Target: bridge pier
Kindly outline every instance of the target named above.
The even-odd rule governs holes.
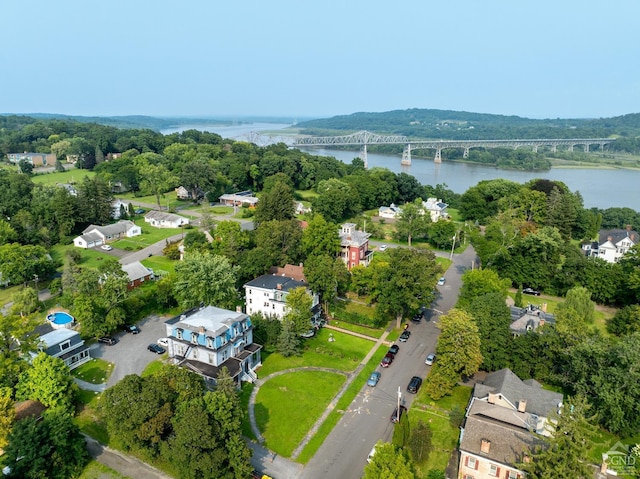
[[[584,145],[584,151],[585,153],[589,153],[589,145],[588,143]]]
[[[401,161],[401,165],[406,166],[410,166],[412,161],[411,156],[411,146],[412,145],[408,144],[404,147]]]
[[[367,146],[368,145],[364,144],[361,149],[360,154],[360,159],[362,159],[364,163],[364,168],[367,169],[368,169],[367,150]]]
[[[440,163],[442,162],[441,153],[442,149],[440,148],[436,148],[436,151],[434,161],[436,163]]]
[[[469,152],[470,148],[469,147],[465,147],[467,148],[464,148],[463,154],[463,158],[465,158],[465,159],[469,157]]]
[[[574,150],[574,145],[569,145],[568,150],[569,152],[573,152]]]
[[[553,145],[552,145],[551,149],[552,153],[557,153],[557,145],[555,144]]]

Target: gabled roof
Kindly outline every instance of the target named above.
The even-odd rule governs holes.
[[[151,270],[138,261],[134,261],[136,262],[129,263],[122,266],[122,270],[126,273],[130,282],[140,279],[153,274]]]
[[[97,231],[104,236],[111,236],[119,234],[125,233],[132,228],[137,226],[131,220],[121,220],[116,223],[108,225],[101,226],[95,225],[91,225],[83,230],[83,236],[94,231]]]
[[[294,278],[281,275],[267,274],[254,279],[245,284],[244,287],[253,287],[276,291],[274,290],[288,291],[300,287],[306,287],[309,285],[305,282],[296,280]]]
[[[637,244],[640,237],[638,233],[630,228],[625,229],[621,229],[599,230],[599,240],[598,242],[601,247],[609,240],[614,245],[626,238],[628,238],[635,244]]]
[[[203,307],[199,308],[194,308],[166,321],[165,323],[173,325],[192,331],[199,331],[203,328],[209,335],[218,336],[231,328],[234,323],[247,319],[249,317],[246,313],[232,311],[212,306]]]
[[[73,330],[65,328],[61,328],[59,329],[55,329],[52,331],[41,336],[40,337],[40,341],[44,343],[47,349],[58,344],[62,343],[63,341],[77,337],[79,340],[80,334]]]
[[[152,219],[157,221],[174,222],[181,220],[187,220],[187,218],[176,214],[160,211],[152,210],[145,214],[145,219]]]
[[[543,389],[537,381],[530,381],[524,382],[508,368],[501,370],[488,374],[482,383],[477,383],[474,387],[473,396],[479,398],[486,398],[490,393],[495,394],[499,394],[517,408],[518,403],[522,400],[526,400],[526,411],[535,414],[539,416],[548,417],[551,412],[557,411],[558,405],[562,403],[563,399],[563,394]]]
[[[304,275],[304,268],[302,263],[299,265],[286,264],[284,267],[279,267],[275,266],[270,268],[269,271],[270,274],[289,277],[302,282],[306,282],[306,278]]]

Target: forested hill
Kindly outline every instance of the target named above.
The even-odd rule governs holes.
[[[410,109],[376,113],[364,112],[302,122],[297,125],[303,133],[315,135],[345,133],[363,130],[379,133],[404,135],[413,138],[438,139],[505,139],[528,138],[574,138],[619,136],[630,138],[640,136],[640,114],[630,114],[616,117],[600,119],[532,119],[515,116],[511,116],[432,109]]]

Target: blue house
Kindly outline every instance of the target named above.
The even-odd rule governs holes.
[[[168,354],[175,364],[188,368],[202,376],[207,382],[214,383],[222,367],[226,367],[236,382],[244,381],[253,382],[256,378],[255,369],[261,366],[261,346],[253,342],[253,326],[249,316],[239,311],[232,311],[211,306],[202,306],[187,311],[165,322],[168,341]]]
[[[43,351],[50,356],[57,357],[63,360],[71,370],[90,360],[91,358],[88,347],[86,346],[79,333],[71,329],[64,328],[60,329],[54,329],[47,325],[45,327],[51,331],[44,334],[40,330],[39,347],[39,351]]]

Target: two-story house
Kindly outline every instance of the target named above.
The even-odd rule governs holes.
[[[629,251],[629,249],[638,243],[639,234],[628,225],[626,229],[622,229],[600,230],[598,241],[585,245],[582,247],[588,256],[598,257],[610,263],[615,263],[619,261],[621,257]]]
[[[356,224],[352,223],[345,223],[341,225],[339,235],[341,244],[340,257],[346,265],[348,270],[359,265],[368,266],[373,256],[373,251],[369,251],[369,238],[372,234],[357,230]]]
[[[246,310],[249,315],[259,313],[266,317],[273,317],[282,319],[287,311],[286,298],[290,291],[300,287],[305,288],[312,299],[312,305],[309,320],[320,313],[320,307],[319,296],[310,290],[303,273],[303,266],[287,265],[283,268],[271,269],[271,274],[263,275],[249,282],[244,285],[245,293]]]
[[[64,328],[54,329],[48,325],[37,328],[40,335],[38,349],[50,356],[62,359],[69,368],[73,369],[90,360],[91,358],[89,350],[79,333],[71,329]]]
[[[175,364],[189,369],[199,374],[208,382],[214,384],[222,367],[226,367],[236,382],[245,381],[253,382],[256,378],[255,369],[261,365],[261,352],[262,346],[253,342],[253,326],[249,316],[239,311],[232,311],[212,306],[202,306],[187,311],[165,322],[168,340],[168,354]]]
[[[460,457],[458,479],[488,479],[493,478],[516,479],[524,477],[524,473],[518,469],[518,464],[537,446],[542,444],[540,437],[551,434],[548,426],[549,414],[559,412],[562,406],[563,394],[546,390],[534,379],[523,381],[507,368],[487,375],[484,381],[475,385],[466,413],[460,436]]]
[[[441,219],[445,219],[449,216],[446,210],[449,205],[441,201],[443,200],[432,198],[428,198],[427,201],[423,201],[423,207],[426,213],[429,214],[432,222],[436,222]]]

